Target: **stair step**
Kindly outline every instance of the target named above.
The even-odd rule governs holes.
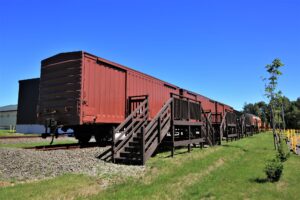
[[[134,136],[133,141],[139,141],[137,142],[141,141],[141,137],[135,137]]]
[[[131,141],[133,142],[129,142],[129,146],[140,146],[141,144],[141,142],[139,141]]]
[[[139,152],[134,152],[136,153],[130,152],[121,152],[120,155],[120,157],[124,157],[132,159],[130,158],[140,158],[141,157],[141,153]]]
[[[130,147],[125,147],[125,151],[130,152],[140,152],[141,151],[140,147],[132,146],[128,146]]]
[[[115,163],[122,164],[127,164],[136,165],[140,165],[142,164],[142,160],[140,159],[131,159],[119,157],[120,158],[115,158]]]

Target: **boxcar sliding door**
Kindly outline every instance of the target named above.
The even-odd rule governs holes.
[[[122,69],[88,56],[89,55],[85,55],[83,69],[84,67],[83,76],[84,77],[83,84],[83,101],[84,101],[82,117],[84,123],[87,123],[93,121],[97,123],[121,123],[125,118],[125,112],[126,78],[126,71]]]

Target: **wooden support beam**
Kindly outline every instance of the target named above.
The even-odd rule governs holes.
[[[174,136],[175,132],[174,121],[174,96],[173,99],[171,107],[172,108],[171,111],[171,129],[172,143],[171,156],[174,157],[174,153],[175,149],[174,144]]]
[[[175,147],[182,146],[186,146],[190,144],[196,144],[203,143],[205,142],[205,138],[199,138],[195,139],[187,140],[174,141],[174,145]]]
[[[158,119],[157,123],[158,135],[158,143],[162,142],[161,141],[161,117],[158,117],[157,121]]]
[[[141,134],[142,136],[141,141],[142,139],[141,149],[142,163],[144,166],[145,162],[145,135],[144,128],[142,125],[141,130]]]
[[[195,121],[197,122],[189,121],[175,120],[174,121],[174,125],[177,126],[202,126],[203,124],[203,122],[199,122]]]
[[[190,142],[191,140],[191,128],[192,127],[188,126],[188,138]],[[188,152],[192,151],[191,150],[191,141],[188,145]]]
[[[113,129],[112,142],[112,162],[115,163],[115,128],[113,125]]]

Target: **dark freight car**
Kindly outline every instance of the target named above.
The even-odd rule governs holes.
[[[37,108],[39,93],[39,83],[40,79],[38,78],[33,78],[35,79],[20,80],[19,83],[19,90],[17,118],[17,124],[36,124],[37,120]]]
[[[38,78],[33,78],[35,79],[20,80],[19,83],[19,92],[18,103],[17,120],[16,131],[19,133],[44,133],[45,129],[43,123],[41,124],[37,124],[37,107],[39,95],[39,85],[40,79]]]

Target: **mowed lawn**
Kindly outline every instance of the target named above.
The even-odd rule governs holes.
[[[38,146],[49,145],[51,140],[49,136],[48,139],[49,140],[43,139],[40,140],[42,141],[38,141],[32,140],[34,141],[19,142],[13,143],[15,142],[9,143],[3,143],[0,141],[0,149],[1,147],[20,148],[33,147]],[[40,136],[37,134],[28,134],[14,133],[10,133],[9,130],[0,130],[0,140],[1,138],[2,137],[12,137],[12,139],[16,136],[29,136],[27,137],[34,136]],[[71,138],[67,138],[63,140],[54,140],[53,145],[58,144],[66,144],[75,143],[78,141],[76,140]],[[30,138],[27,139],[30,140]],[[16,140],[18,139],[13,139]]]
[[[273,148],[272,137],[271,133],[261,133],[261,134],[234,142],[229,142],[217,147],[202,149],[195,149],[190,153],[184,153],[186,149],[178,150],[177,155],[173,158],[169,157],[170,152],[161,153],[150,159],[147,163],[147,171],[144,177],[137,179],[122,179],[122,184],[117,181],[106,189],[100,187],[107,178],[114,179],[114,177],[89,177],[82,175],[76,175],[70,174],[47,180],[32,183],[18,184],[11,186],[0,188],[0,199],[300,199],[300,156],[292,155],[284,164],[283,176],[278,183],[270,183],[265,181],[265,175],[263,171],[265,165],[265,161],[274,157],[275,153]],[[121,179],[115,176],[116,180]]]
[[[12,133],[8,130],[0,130],[0,137],[13,136],[22,136],[25,134],[16,133]]]

